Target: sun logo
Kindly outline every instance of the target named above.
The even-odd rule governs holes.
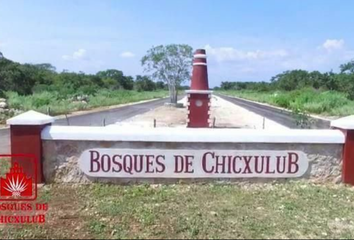
[[[9,173],[6,174],[6,178],[0,178],[0,195],[6,197],[11,197],[16,198],[32,196],[33,192],[32,191],[32,178],[27,178],[27,177],[23,172],[23,170],[16,162],[12,168],[11,168]]]

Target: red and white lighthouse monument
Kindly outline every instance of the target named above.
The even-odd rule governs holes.
[[[207,67],[207,60],[206,51],[203,49],[197,49],[194,54],[193,65],[193,69],[191,83],[191,90],[186,91],[188,98],[188,120],[187,127],[196,128],[203,128],[211,126],[209,122],[210,114],[209,110],[210,108],[210,100],[212,91],[209,90],[208,78]]]

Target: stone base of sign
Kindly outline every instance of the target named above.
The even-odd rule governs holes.
[[[171,183],[210,182],[224,181],[237,182],[271,182],[276,179],[268,179],[216,178],[210,179],[196,178],[192,179],[160,178],[141,178],[137,179],[131,178],[94,178],[88,177],[80,170],[78,162],[79,157],[85,150],[97,148],[112,148],[117,149],[121,148],[142,149],[173,149],[178,151],[178,149],[185,150],[191,149],[238,150],[286,150],[301,151],[306,154],[309,161],[309,168],[302,178],[292,178],[292,180],[301,179],[309,179],[324,182],[337,182],[341,175],[342,144],[324,144],[266,143],[192,143],[194,144],[177,142],[125,142],[95,141],[43,140],[43,166],[45,181],[48,183],[80,183],[107,182],[120,184],[135,183],[162,183],[166,184]],[[284,181],[284,179],[278,179],[275,181]]]

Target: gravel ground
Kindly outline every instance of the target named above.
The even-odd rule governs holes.
[[[211,119],[215,119],[215,127],[222,128],[237,128],[260,129],[288,129],[286,127],[243,108],[233,104],[230,102],[213,95],[211,101]],[[187,99],[186,97],[178,101],[184,104],[184,108],[176,108],[168,106],[162,106],[155,109],[144,114],[138,115],[121,122],[117,122],[115,125],[125,126],[127,125],[131,126],[132,125],[139,127],[154,127],[154,118],[156,121],[156,127],[186,127],[187,111],[186,105]]]

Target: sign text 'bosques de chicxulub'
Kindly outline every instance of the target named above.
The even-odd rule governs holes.
[[[289,178],[300,177],[305,174],[308,168],[308,160],[305,154],[299,151],[290,151],[228,150],[156,150],[149,149],[145,150],[129,149],[110,149],[98,148],[84,151],[80,157],[79,162],[80,169],[87,175],[93,177],[132,178]]]

